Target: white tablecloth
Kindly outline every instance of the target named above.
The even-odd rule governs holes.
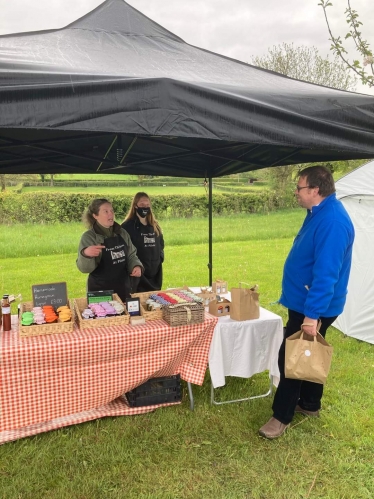
[[[220,317],[215,328],[209,354],[209,366],[212,383],[214,388],[225,385],[225,376],[232,376],[248,378],[267,369],[273,377],[274,384],[277,386],[279,382],[278,353],[283,337],[283,323],[281,317],[263,308],[260,308],[260,319],[239,322],[232,320],[228,316]]]

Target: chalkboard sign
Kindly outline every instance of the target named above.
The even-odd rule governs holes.
[[[46,305],[53,305],[56,309],[61,306],[68,305],[67,292],[67,287],[66,282],[60,282],[58,283],[51,283],[35,285],[32,286],[33,303],[34,307]]]

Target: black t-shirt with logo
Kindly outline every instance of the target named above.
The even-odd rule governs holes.
[[[162,288],[162,263],[164,259],[164,240],[162,234],[157,235],[152,225],[144,225],[139,221],[138,217],[125,222],[121,225],[129,234],[132,242],[137,250],[137,255],[144,267],[144,272],[138,283],[137,291],[140,292],[158,290]]]

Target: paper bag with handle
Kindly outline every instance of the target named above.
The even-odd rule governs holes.
[[[230,318],[239,321],[258,319],[260,315],[259,308],[259,295],[257,291],[258,287],[257,285],[251,287],[251,286],[246,283],[240,282],[238,288],[231,288],[231,311]],[[249,286],[247,287],[242,287],[242,285]]]
[[[317,336],[307,335],[302,329],[286,339],[285,352],[285,377],[288,378],[314,382],[316,383],[325,384],[330,369],[333,350],[333,347],[329,345],[319,332],[320,326],[320,321],[317,327]]]

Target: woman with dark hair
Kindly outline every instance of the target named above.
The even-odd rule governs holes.
[[[129,235],[119,224],[114,221],[114,213],[112,205],[107,199],[94,199],[83,215],[83,219],[89,229],[82,235],[78,251],[77,266],[80,271],[88,274],[87,291],[112,290],[118,294],[123,302],[129,297],[132,290],[130,277],[139,278],[144,268],[136,253],[136,249],[132,243]]]
[[[129,233],[132,242],[136,248],[138,256],[144,267],[144,271],[139,280],[137,288],[137,292],[144,292],[158,290],[162,289],[162,264],[164,260],[164,241],[162,231],[152,212],[150,197],[144,192],[138,192],[134,197],[129,211],[121,227]]]

